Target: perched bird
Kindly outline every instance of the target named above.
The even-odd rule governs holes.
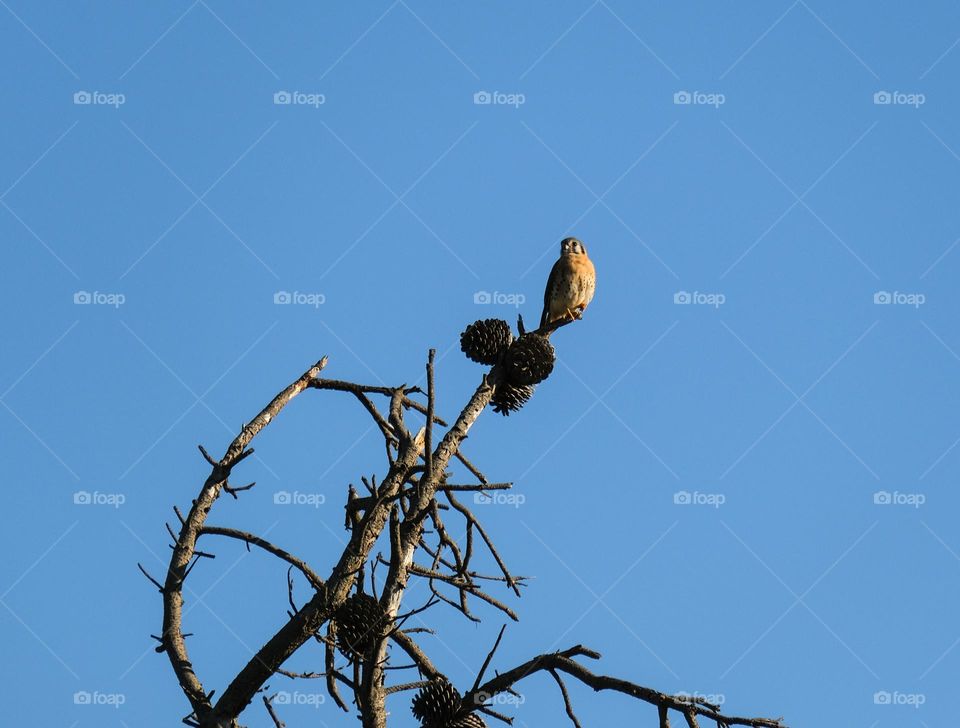
[[[570,237],[561,241],[561,254],[550,272],[544,295],[544,306],[540,323],[540,327],[561,319],[580,319],[583,312],[594,296],[596,281],[595,269],[582,242],[576,238]]]

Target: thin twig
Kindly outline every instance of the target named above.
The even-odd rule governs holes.
[[[139,569],[144,575],[147,579],[151,581],[157,588],[159,592],[163,593],[163,585],[148,573],[144,567],[138,562],[137,565]]]
[[[324,581],[303,560],[296,557],[288,552],[257,536],[237,529],[205,525],[200,529],[199,534],[221,535],[243,541],[248,545],[253,544],[287,562],[301,571],[315,589],[323,589]]]
[[[432,468],[433,464],[433,449],[432,445],[433,441],[433,430],[435,406],[434,363],[436,353],[436,349],[431,348],[428,353],[427,371],[428,389],[428,398],[426,418],[425,449],[426,477],[428,481],[432,479],[433,472]]]
[[[275,711],[272,704],[273,698],[264,695],[262,699],[265,706],[276,728],[285,728],[285,724],[279,717]]]
[[[482,681],[485,673],[496,651],[500,644],[506,628],[506,624],[504,624],[500,630],[493,646],[487,655],[478,673],[471,690],[476,691],[476,690]]]
[[[551,668],[548,671],[559,686],[564,702],[566,713],[576,728],[583,728],[573,710],[571,700],[566,687],[562,679],[555,669]]]

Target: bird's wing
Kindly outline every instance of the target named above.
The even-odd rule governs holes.
[[[554,282],[560,273],[563,262],[563,257],[560,257],[554,264],[548,277],[544,293],[544,305],[541,317],[540,327],[544,326],[547,322],[549,311],[549,300]]]

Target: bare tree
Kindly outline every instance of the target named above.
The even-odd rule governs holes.
[[[493,709],[491,699],[538,673],[547,673],[557,683],[566,712],[575,727],[580,728],[564,679],[575,679],[594,689],[620,692],[656,707],[660,727],[667,728],[672,711],[693,727],[703,718],[718,725],[784,728],[781,720],[724,715],[719,706],[695,697],[672,695],[587,669],[583,660],[599,660],[600,654],[581,645],[537,656],[486,678],[504,633],[502,629],[468,690],[459,692],[433,663],[415,636],[429,629],[404,627],[410,616],[446,604],[476,622],[470,603],[476,599],[518,621],[515,611],[491,591],[493,586],[519,597],[525,578],[513,574],[479,519],[461,499],[463,493],[510,489],[511,483],[491,483],[461,449],[470,427],[488,406],[505,415],[520,408],[552,370],[556,356],[547,334],[573,320],[556,321],[527,334],[520,319],[517,339],[505,321],[490,319],[472,324],[461,336],[462,349],[471,359],[490,367],[451,425],[435,413],[434,351],[430,351],[426,365],[427,389],[365,385],[322,377],[326,356],[290,384],[244,427],[218,460],[199,447],[212,469],[186,515],[174,507],[180,526],[178,533],[166,526],[173,541],[170,564],[162,584],[144,571],[163,596],[163,623],[157,651],[166,653],[191,710],[182,722],[201,728],[239,728],[238,717],[259,694],[273,724],[283,726],[266,684],[274,674],[296,679],[321,678],[331,698],[342,711],[355,713],[365,728],[383,728],[387,721],[387,702],[402,699],[401,692],[417,691],[410,707],[425,728],[475,728],[486,725],[480,714],[510,724],[513,719]],[[224,493],[236,498],[254,484],[236,487],[229,483],[236,467],[253,453],[251,441],[306,389],[352,395],[375,422],[384,440],[388,471],[382,479],[362,477],[362,492],[350,485],[345,502],[345,526],[351,538],[324,579],[301,558],[250,532],[207,524],[212,509]],[[288,566],[288,617],[215,700],[192,667],[183,630],[184,583],[199,560],[212,556],[197,545],[214,537],[233,539],[274,556]],[[311,639],[324,646],[325,665],[323,673],[294,673],[282,667],[289,657]],[[425,580],[432,595],[425,605],[403,612],[403,599],[411,578]],[[487,550],[498,567],[496,574],[479,573],[472,563],[477,550]],[[297,574],[310,586],[312,597],[303,605],[294,603],[294,578]],[[456,459],[477,483],[453,483],[449,467]],[[446,523],[456,518],[466,527],[463,540],[453,539]],[[405,654],[404,664],[391,665],[388,647],[391,643]],[[382,577],[378,595],[375,590],[378,566]],[[390,557],[374,552],[379,541]]]

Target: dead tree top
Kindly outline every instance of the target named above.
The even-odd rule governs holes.
[[[527,333],[520,318],[516,338],[505,322],[490,319],[470,325],[460,339],[467,356],[489,367],[457,416],[449,422],[436,414],[435,353],[430,350],[426,365],[427,388],[374,386],[323,377],[328,360],[324,356],[278,394],[241,430],[218,460],[199,447],[211,470],[185,515],[175,507],[179,530],[166,526],[173,541],[169,567],[162,583],[142,570],[162,594],[163,622],[156,651],[166,654],[191,710],[182,722],[201,728],[240,728],[239,717],[259,694],[273,724],[284,726],[267,682],[276,675],[291,679],[321,679],[337,707],[357,715],[365,728],[384,728],[387,720],[387,701],[401,700],[400,693],[417,690],[412,709],[426,728],[473,728],[486,725],[481,715],[510,724],[512,718],[493,709],[491,699],[539,673],[547,673],[558,685],[565,710],[575,728],[581,728],[564,679],[573,679],[595,690],[620,692],[655,707],[659,727],[668,727],[671,711],[693,727],[705,718],[719,727],[785,728],[780,720],[723,715],[719,706],[695,697],[667,694],[629,681],[592,672],[583,663],[601,656],[583,645],[535,656],[522,664],[497,670],[495,677],[486,677],[505,632],[502,628],[470,688],[459,692],[434,664],[416,637],[429,628],[406,627],[410,617],[446,605],[477,623],[476,603],[518,622],[519,616],[509,601],[521,595],[527,579],[512,572],[484,526],[460,496],[510,488],[512,483],[490,481],[466,455],[462,446],[471,427],[488,406],[504,414],[518,411],[552,370],[554,353],[548,335],[573,320],[559,321]],[[360,477],[360,488],[348,486],[343,520],[350,539],[325,572],[253,532],[207,523],[213,509],[224,492],[236,499],[255,484],[232,486],[233,470],[254,452],[251,443],[297,397],[306,391],[349,394],[369,414],[384,439],[387,471],[382,478]],[[198,547],[216,537],[236,541],[275,557],[288,571],[288,613],[268,639],[217,696],[205,688],[191,661],[183,629],[184,583],[198,563],[213,554]],[[293,673],[282,665],[308,642],[318,643],[324,655],[323,673]],[[425,580],[431,593],[427,603],[409,608],[402,603],[411,578]],[[294,602],[294,579],[303,579],[312,596],[303,604]],[[455,483],[450,468],[456,460],[476,483]],[[484,550],[496,568],[484,570],[474,564],[477,553]],[[461,540],[453,537],[447,523],[457,519]],[[375,551],[378,541],[389,547],[389,555]]]

